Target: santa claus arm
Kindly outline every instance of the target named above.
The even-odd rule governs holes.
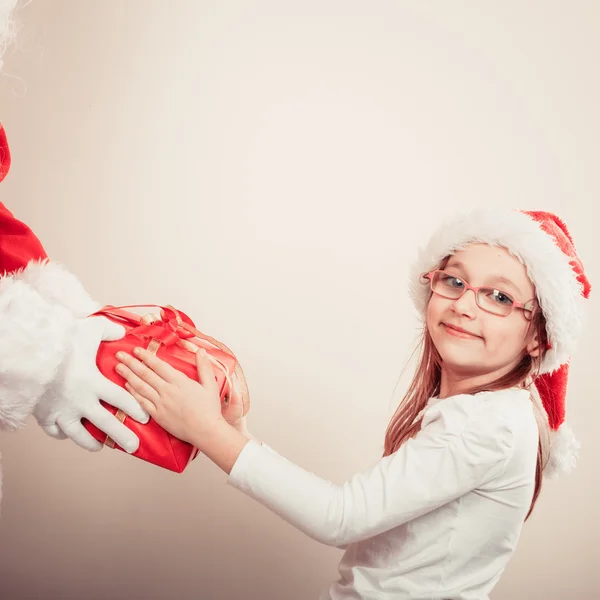
[[[46,433],[57,438],[69,437],[87,450],[98,450],[103,446],[84,429],[81,419],[86,418],[111,437],[122,447],[131,452],[137,450],[139,439],[100,404],[100,399],[120,408],[137,421],[146,422],[148,416],[127,392],[101,375],[96,366],[95,358],[100,342],[120,338],[124,332],[122,328],[102,318],[85,318],[100,307],[89,295],[76,277],[61,265],[48,260],[41,244],[30,228],[16,218],[0,203],[0,270],[4,274],[0,279],[0,428],[14,429],[23,423],[32,412]]]
[[[40,241],[24,223],[15,218],[5,206],[0,203],[0,427],[12,429],[20,425],[32,412],[47,433],[55,437],[69,437],[82,446],[92,450],[100,449],[101,445],[85,430],[81,419],[88,419],[126,450],[134,451],[139,444],[138,438],[101,405],[100,398],[122,410],[135,419],[147,422],[148,416],[127,392],[101,375],[96,366],[96,354],[101,340],[119,339],[125,330],[102,318],[84,318],[98,308],[77,279],[64,268],[49,261]],[[16,0],[0,0],[0,59],[11,38],[11,13]],[[0,182],[7,175],[11,164],[11,154],[4,129],[0,123]]]

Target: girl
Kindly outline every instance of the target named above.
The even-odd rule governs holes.
[[[580,298],[589,296],[590,287],[565,225],[551,213],[495,210],[480,210],[443,224],[420,254],[410,283],[411,295],[424,320],[422,353],[417,372],[386,433],[384,455],[376,465],[339,486],[325,481],[291,463],[249,435],[243,422],[231,426],[222,416],[214,375],[206,355],[198,354],[199,384],[142,349],[135,349],[136,356],[120,355],[117,370],[127,381],[126,387],[148,413],[169,432],[195,445],[230,476],[228,481],[316,540],[346,549],[339,567],[340,578],[320,597],[324,599],[389,598],[478,600],[486,598],[499,579],[515,549],[523,523],[531,512],[541,488],[542,474],[573,468],[579,446],[563,423],[568,358],[581,331]]]

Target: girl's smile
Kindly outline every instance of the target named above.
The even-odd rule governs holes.
[[[444,332],[449,335],[455,337],[466,339],[483,339],[481,336],[477,335],[457,326],[448,323],[442,322],[441,324]]]

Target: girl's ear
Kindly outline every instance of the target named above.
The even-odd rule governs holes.
[[[540,356],[541,350],[539,341],[539,337],[537,333],[535,333],[527,345],[525,349],[526,353],[530,355],[531,357],[536,358]]]

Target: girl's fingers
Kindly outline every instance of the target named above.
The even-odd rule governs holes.
[[[135,399],[140,405],[143,408],[152,416],[156,413],[156,405],[147,398],[138,393],[129,383],[125,383],[125,387],[127,390]]]
[[[124,377],[128,370],[134,373],[139,378],[156,390],[160,390],[165,383],[164,379],[145,364],[136,358],[125,352],[117,352],[116,357],[119,362],[116,370]],[[137,386],[127,377],[125,378],[137,389]],[[118,370],[120,366],[122,370]],[[143,390],[137,390],[142,392],[143,394]]]
[[[199,383],[209,392],[218,394],[218,387],[212,365],[205,350],[201,349],[196,354],[196,363],[199,379]]]
[[[155,374],[164,381],[170,383],[176,382],[183,374],[168,363],[159,358],[152,353],[140,347],[136,347],[134,350],[134,354]]]
[[[156,403],[159,399],[159,392],[151,385],[144,380],[128,367],[123,364],[119,364],[116,368],[117,373],[123,377],[126,381],[126,388],[128,391],[132,389],[138,394],[154,403]]]

